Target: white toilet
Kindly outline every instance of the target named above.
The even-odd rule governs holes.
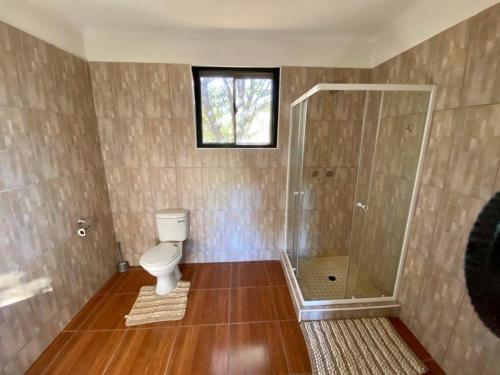
[[[182,256],[183,241],[187,240],[189,233],[189,211],[184,209],[166,209],[156,212],[156,224],[160,242],[158,245],[146,251],[142,256],[140,260],[140,265],[149,273],[157,278],[156,293],[159,295],[165,295],[174,289],[181,276],[178,264]]]

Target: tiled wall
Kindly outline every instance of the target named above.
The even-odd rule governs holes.
[[[44,42],[0,22],[0,296],[0,374],[21,374],[59,332],[69,320],[113,273],[116,256],[116,247],[101,155],[87,63]],[[85,239],[74,236],[78,216],[93,217],[96,227]],[[22,298],[17,302],[8,298],[16,293]]]
[[[39,288],[46,277],[53,289],[0,309],[0,360],[3,373],[21,373],[71,317],[112,272],[115,259],[113,225],[128,259],[136,265],[141,254],[156,242],[154,212],[157,208],[180,206],[191,210],[192,231],[184,253],[184,261],[216,261],[276,258],[283,239],[288,134],[290,102],[319,82],[367,82],[368,70],[284,67],[282,71],[279,146],[277,150],[195,150],[190,68],[186,65],[115,63],[90,63],[92,88],[98,123],[96,128],[86,63],[37,39],[1,23],[0,66],[0,213],[0,271],[4,277],[1,291],[20,284],[27,291]],[[374,82],[407,83],[434,83],[438,85],[437,102],[401,287],[402,317],[449,373],[490,374],[499,367],[500,341],[479,322],[469,302],[463,279],[463,254],[470,226],[485,201],[500,187],[500,69],[500,4],[375,67],[370,78]],[[85,239],[74,238],[72,225],[78,216],[94,216],[96,229]],[[323,157],[318,165],[311,157],[310,168],[338,168],[334,176],[344,176],[342,168],[353,168],[350,164],[328,164]],[[332,121],[324,102],[317,108],[315,121]],[[353,129],[348,121],[358,121],[338,113],[342,129]],[[325,182],[316,187],[324,199],[332,199]],[[317,226],[316,240],[321,243],[321,226]],[[338,128],[318,125],[318,132]],[[107,200],[106,183],[110,193],[111,209]],[[328,150],[328,141],[320,149]]]
[[[110,63],[90,63],[91,75],[103,155],[116,233],[127,258],[136,265],[144,251],[155,245],[157,237],[154,219],[155,210],[167,207],[184,207],[191,211],[191,233],[184,249],[184,262],[203,262],[240,260],[277,259],[283,240],[289,117],[291,102],[318,82],[358,82],[368,80],[369,71],[354,69],[328,69],[283,67],[281,73],[281,94],[278,150],[196,150],[190,65],[167,64]]]
[[[375,68],[372,77],[373,82],[410,83],[433,83],[438,86],[436,105],[418,198],[413,228],[401,283],[400,298],[402,305],[402,318],[449,374],[496,374],[500,366],[500,339],[494,336],[477,317],[470,303],[464,282],[463,263],[468,234],[479,211],[492,194],[500,189],[500,4],[493,7],[447,30]]]

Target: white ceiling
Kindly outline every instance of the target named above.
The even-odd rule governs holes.
[[[380,60],[411,46],[495,3],[490,0],[244,0],[0,0],[0,19],[74,53],[92,60],[162,61],[233,65],[239,61],[239,65],[281,65],[371,66]]]
[[[102,31],[148,33],[168,32],[174,30],[231,30],[272,31],[339,34],[353,34],[372,35],[380,31],[388,21],[397,16],[417,0],[150,0],[146,1],[132,0],[21,0],[38,9],[57,15],[69,21],[80,29],[86,31]]]

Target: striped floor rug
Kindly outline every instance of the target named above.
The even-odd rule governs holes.
[[[300,323],[305,338],[312,364],[314,374],[329,375],[335,374],[348,375],[353,374],[386,375],[390,374],[399,375],[412,375],[423,374],[428,371],[424,365],[408,347],[400,337],[386,318],[364,318],[360,319],[309,321]]]
[[[126,320],[125,325],[130,326],[157,322],[162,321],[171,321],[183,319],[186,310],[187,298],[190,286],[190,281],[179,281],[175,289],[166,295],[160,296],[155,293],[155,286],[145,286],[141,287],[140,292],[129,314],[125,316]]]

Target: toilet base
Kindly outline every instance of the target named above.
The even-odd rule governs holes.
[[[178,282],[181,278],[181,273],[177,264],[172,271],[165,275],[157,276],[157,282],[155,291],[157,295],[163,295],[167,294],[173,290],[176,286]]]

